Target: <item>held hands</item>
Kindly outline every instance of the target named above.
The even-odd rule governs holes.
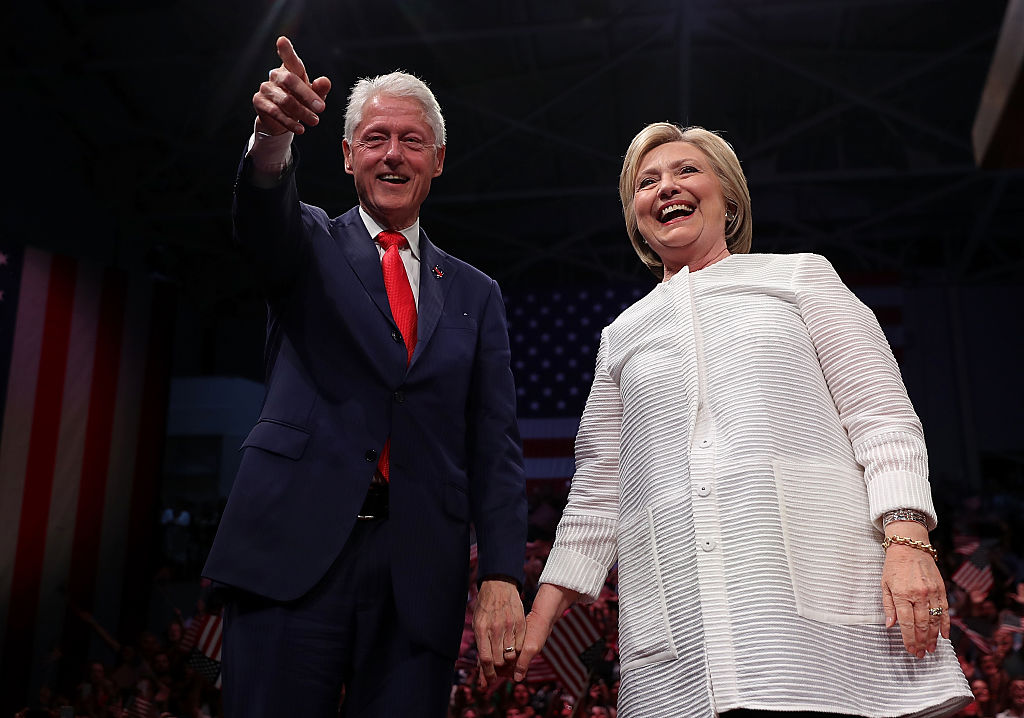
[[[949,638],[950,624],[945,586],[935,561],[926,551],[900,544],[893,544],[887,549],[882,578],[882,596],[887,628],[899,624],[905,646],[908,652],[920,659],[936,651],[938,635]],[[886,534],[902,536],[927,543],[928,537],[924,527],[914,522],[895,522],[886,527]],[[931,614],[929,609],[941,609],[941,615]]]
[[[520,648],[514,662],[510,658],[505,666],[498,672],[498,676],[519,682],[525,679],[531,661],[542,649],[551,632],[555,622],[580,597],[579,593],[570,589],[552,584],[545,583],[541,585],[533,602],[531,611],[526,618],[525,636],[520,643]]]
[[[291,41],[286,37],[282,36],[277,39],[276,50],[282,62],[281,66],[270,71],[268,80],[262,83],[259,90],[253,97],[253,106],[257,114],[256,130],[271,135],[278,135],[290,132],[301,135],[305,130],[305,126],[316,126],[319,121],[318,113],[325,109],[325,99],[331,88],[331,80],[322,76],[310,82],[303,63],[296,53]]]
[[[522,603],[515,582],[499,579],[483,580],[476,600],[473,621],[480,667],[479,680],[481,687],[499,681],[499,670],[505,678],[517,654],[522,650],[525,633],[525,621]]]

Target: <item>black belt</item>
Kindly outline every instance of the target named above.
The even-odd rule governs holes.
[[[385,483],[373,483],[370,486],[365,500],[357,516],[357,520],[368,521],[388,518],[389,512],[389,485]]]

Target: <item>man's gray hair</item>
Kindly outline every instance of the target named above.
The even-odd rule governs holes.
[[[350,92],[345,117],[344,137],[351,144],[354,140],[354,132],[362,120],[364,106],[371,98],[379,96],[410,97],[418,101],[423,107],[427,122],[434,134],[434,144],[438,146],[446,146],[446,129],[440,106],[433,93],[423,81],[412,75],[402,71],[397,71],[371,78],[362,78],[355,83]]]

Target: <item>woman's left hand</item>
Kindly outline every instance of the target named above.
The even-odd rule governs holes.
[[[928,652],[936,652],[938,635],[949,638],[950,624],[945,586],[935,561],[929,553],[913,547],[894,543],[887,548],[882,577],[882,597],[887,629],[898,622],[907,651],[920,659]],[[887,536],[897,535],[928,543],[927,531],[922,525],[912,522],[895,522],[886,527]],[[942,609],[939,615],[932,615],[931,609]]]

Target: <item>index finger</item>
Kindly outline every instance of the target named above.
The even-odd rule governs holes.
[[[308,84],[309,80],[303,63],[297,54],[290,40],[285,36],[280,36],[277,41],[276,45],[277,53],[285,68],[294,74],[300,77]]]

